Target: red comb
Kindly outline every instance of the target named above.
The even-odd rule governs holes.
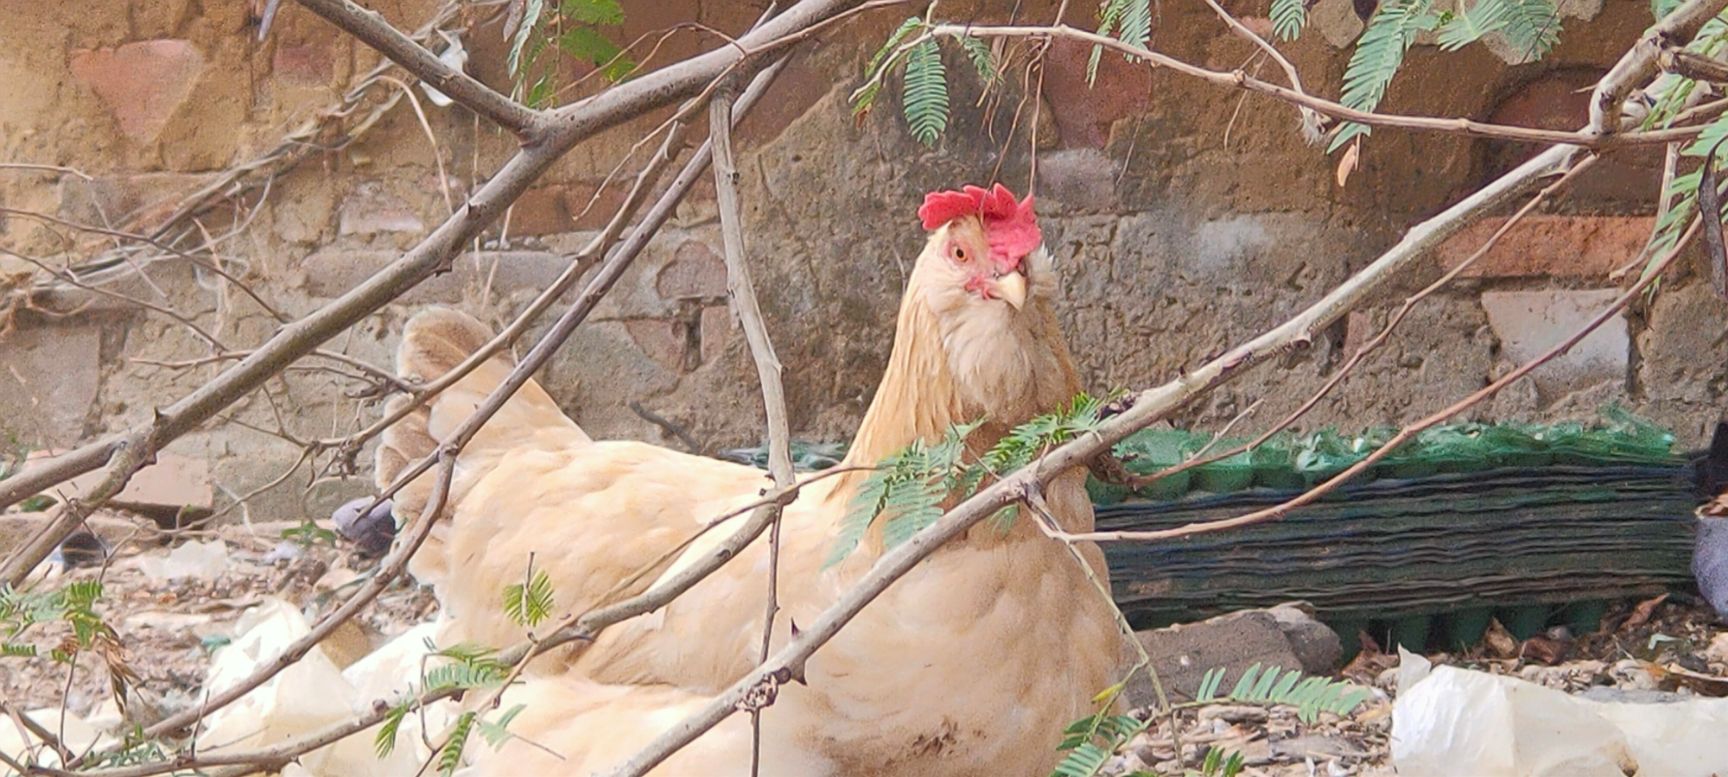
[[[1000,182],[988,190],[968,184],[960,191],[941,191],[928,193],[918,214],[926,230],[934,230],[957,218],[969,215],[979,216],[985,229],[993,260],[1005,270],[1013,269],[1024,256],[1040,245],[1041,235],[1033,208],[1033,199],[1030,195],[1021,202]]]

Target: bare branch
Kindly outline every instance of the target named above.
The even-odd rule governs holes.
[[[1587,133],[1601,139],[1617,136],[1624,138],[1627,134],[1621,132],[1625,100],[1631,91],[1657,73],[1660,55],[1664,50],[1691,40],[1707,22],[1728,7],[1728,0],[1687,0],[1650,28],[1598,83],[1592,96]]]
[[[766,416],[769,441],[768,467],[777,488],[786,489],[794,480],[789,450],[790,435],[782,379],[782,368],[767,332],[745,258],[742,216],[737,188],[738,172],[732,148],[733,96],[724,89],[710,101],[710,123],[716,188],[729,293],[757,370]],[[777,591],[781,505],[774,502],[763,509],[771,525],[765,617],[759,662],[767,660],[778,610]],[[762,709],[752,707],[752,775],[757,774],[760,766],[760,728]]]
[[[758,66],[740,47],[755,55],[779,51],[857,4],[859,0],[812,0],[799,4],[738,40],[741,46],[726,46],[635,79],[560,110],[538,143],[524,147],[460,209],[407,254],[338,299],[282,329],[252,355],[181,400],[160,411],[152,422],[30,467],[0,483],[0,507],[8,506],[55,484],[102,467],[131,445],[142,445],[149,455],[247,394],[284,367],[448,265],[466,243],[496,218],[564,153],[582,139],[653,109],[699,92],[723,73]],[[0,568],[0,581],[17,582],[45,556],[15,552]]]
[[[1156,51],[1126,43],[1107,36],[1067,26],[984,26],[941,24],[929,28],[928,35],[968,35],[987,38],[1065,38],[1117,51],[1179,73],[1215,84],[1267,95],[1330,117],[1370,125],[1540,143],[1598,148],[1614,145],[1663,143],[1695,137],[1702,130],[1698,127],[1682,127],[1615,134],[1611,137],[1586,131],[1567,132],[1484,123],[1468,119],[1410,116],[1365,112],[1253,77],[1240,70],[1225,72],[1201,67]],[[1728,0],[1710,0],[1727,4]]]
[[[376,12],[363,8],[348,0],[296,0],[303,6],[362,41],[450,98],[526,140],[532,140],[542,127],[545,116],[493,90],[460,70],[449,67],[429,51],[403,34]]]

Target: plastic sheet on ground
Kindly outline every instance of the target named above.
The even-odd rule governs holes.
[[[1514,678],[1448,666],[1434,667],[1422,657],[1402,650],[1391,738],[1392,759],[1401,777],[1450,777],[1458,775],[1489,777],[1706,777],[1728,772],[1728,699],[1702,699],[1664,703],[1596,702]]]
[[[348,719],[371,709],[374,701],[396,702],[415,682],[432,624],[415,627],[343,671],[320,647],[315,647],[300,660],[236,702],[209,715],[201,739],[210,753],[232,752],[276,745]],[[206,687],[222,690],[276,659],[289,644],[310,632],[310,624],[296,606],[279,599],[269,599],[237,620],[233,641],[215,654]],[[375,755],[372,729],[300,758],[301,774],[316,777],[367,777],[415,773],[427,754],[419,736],[420,715],[410,715],[404,722],[392,754],[382,760]],[[426,726],[436,735],[449,718],[438,708],[426,710]]]
[[[194,541],[185,543],[164,554],[148,554],[138,558],[139,569],[150,579],[160,581],[191,577],[203,580],[214,580],[230,567],[230,559],[226,543],[219,539],[203,542]]]

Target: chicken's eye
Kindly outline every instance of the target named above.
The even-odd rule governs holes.
[[[950,247],[951,258],[958,263],[964,263],[968,260],[968,256],[965,250],[960,246],[956,244]]]

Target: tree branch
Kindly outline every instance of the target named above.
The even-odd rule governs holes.
[[[1621,132],[1625,98],[1635,88],[1656,74],[1660,55],[1664,50],[1691,40],[1705,23],[1728,7],[1728,0],[1687,0],[1650,28],[1597,84],[1590,105],[1590,119],[1586,133],[1600,139],[1606,139]]]
[[[462,71],[449,66],[393,26],[377,12],[363,8],[348,0],[296,0],[304,7],[362,41],[440,92],[526,141],[532,141],[544,122],[544,115],[493,90]]]
[[[739,175],[732,148],[733,97],[725,87],[710,100],[710,124],[717,198],[722,230],[723,248],[732,307],[740,322],[759,377],[769,437],[768,466],[777,489],[789,488],[794,479],[789,450],[790,435],[782,379],[782,367],[766,330],[745,257],[741,209],[737,185]],[[766,605],[759,662],[768,658],[777,610],[777,589],[781,503],[775,502],[761,510],[771,523]],[[752,775],[757,774],[760,766],[760,731],[762,708],[752,706]]]
[[[1561,144],[1591,148],[1621,145],[1663,143],[1696,137],[1701,127],[1681,127],[1616,134],[1611,137],[1587,131],[1567,132],[1484,123],[1468,119],[1409,116],[1365,112],[1250,76],[1240,70],[1226,72],[1200,67],[1161,53],[1095,33],[1066,26],[989,26],[938,24],[929,28],[928,35],[967,35],[986,38],[1063,38],[1104,47],[1216,85],[1236,88],[1267,95],[1288,103],[1337,119],[1378,126],[1549,144]],[[1713,3],[1728,4],[1728,0],[1708,0]]]
[[[744,56],[775,52],[857,4],[860,0],[810,0],[793,7],[732,44],[640,77],[560,110],[537,143],[524,147],[452,217],[405,255],[342,296],[304,318],[285,326],[251,355],[189,395],[159,412],[153,422],[29,467],[0,483],[0,509],[61,482],[102,467],[128,446],[143,445],[150,455],[250,392],[286,366],[445,267],[471,239],[494,220],[565,152],[582,140],[643,113],[701,91],[705,85],[725,72],[754,67],[755,60]],[[45,555],[14,553],[0,568],[0,582],[18,583]],[[48,546],[56,545],[73,527],[61,526]]]

